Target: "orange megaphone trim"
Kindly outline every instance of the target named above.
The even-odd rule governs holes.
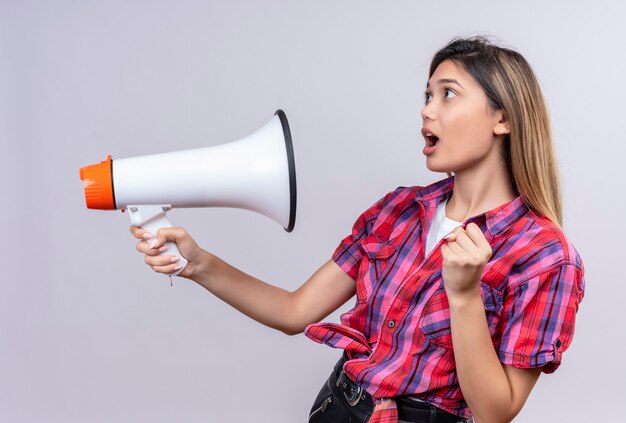
[[[109,154],[106,160],[96,164],[84,167],[80,169],[80,178],[84,184],[84,189],[86,204],[89,209],[111,210],[116,209],[112,173],[112,158]]]

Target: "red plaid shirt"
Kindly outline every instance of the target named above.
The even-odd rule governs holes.
[[[344,239],[334,253],[333,260],[356,281],[356,305],[341,316],[341,324],[319,323],[308,325],[305,335],[317,342],[346,350],[351,359],[344,364],[345,373],[374,397],[375,408],[370,422],[397,421],[394,397],[409,394],[459,416],[470,417],[471,413],[460,389],[453,355],[449,309],[442,278],[441,240],[425,258],[426,238],[438,204],[451,196],[454,180],[453,176],[424,187],[400,187],[377,202],[358,218],[351,234]],[[494,347],[503,364],[521,368],[542,367],[545,373],[551,373],[559,366],[562,354],[572,342],[576,313],[584,291],[584,266],[575,248],[559,228],[546,218],[531,211],[520,196],[510,202],[464,221],[462,227],[472,222],[479,226],[494,251],[481,276],[481,294]]]

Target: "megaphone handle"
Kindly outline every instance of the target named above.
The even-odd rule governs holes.
[[[172,226],[166,216],[166,212],[171,209],[171,205],[128,205],[129,215],[133,224],[140,227],[155,236],[160,228],[168,228]],[[178,275],[184,268],[188,262],[181,254],[175,242],[168,241],[164,244],[168,249],[158,255],[174,255],[181,258],[176,264],[182,268],[170,274],[172,276]]]

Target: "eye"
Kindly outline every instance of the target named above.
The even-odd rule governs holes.
[[[424,92],[425,100],[425,104],[429,104],[428,103],[430,99],[431,95],[431,93],[426,91]]]
[[[445,87],[444,92],[448,93],[452,93],[454,97],[455,95],[456,97],[456,93],[450,89]],[[446,95],[445,94],[445,98],[451,98]]]
[[[443,90],[445,94],[443,98],[452,98],[458,95],[454,91],[448,88],[444,88]],[[424,92],[425,104],[427,104],[430,102],[432,98],[432,94],[430,92],[426,91]],[[452,96],[447,95],[451,92]]]

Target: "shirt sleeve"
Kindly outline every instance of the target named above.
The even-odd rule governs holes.
[[[392,191],[371,206],[359,216],[353,226],[351,234],[344,238],[336,249],[332,257],[339,267],[351,277],[356,280],[359,268],[363,255],[363,251],[359,242],[371,232],[374,225],[389,198],[394,193]]]
[[[500,327],[502,332],[498,348],[500,361],[504,364],[520,368],[530,368],[541,367],[544,373],[553,373],[561,363],[562,354],[571,344],[574,332],[576,313],[583,296],[585,283],[582,269],[571,262],[555,266],[514,286],[505,297]]]

